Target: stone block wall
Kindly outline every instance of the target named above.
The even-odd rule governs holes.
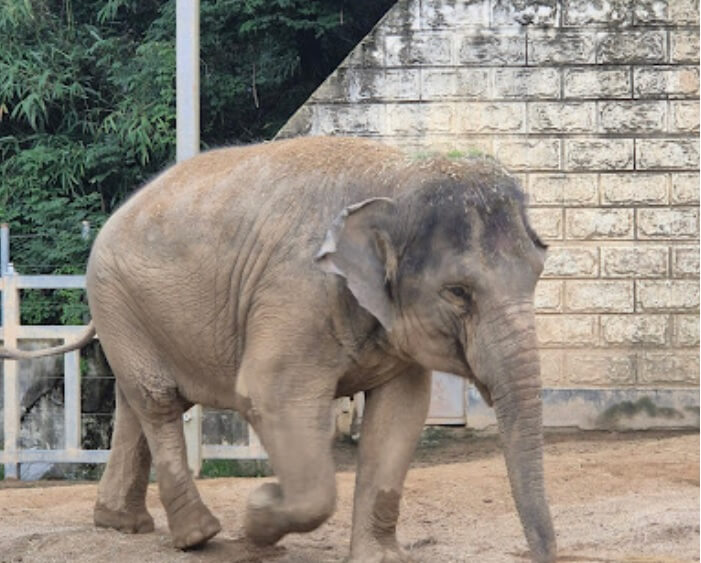
[[[279,136],[331,134],[373,137],[410,151],[477,152],[493,154],[518,176],[529,195],[531,223],[550,246],[545,272],[536,293],[538,331],[542,349],[544,384],[549,387],[673,387],[699,385],[699,0],[401,0],[287,123]]]

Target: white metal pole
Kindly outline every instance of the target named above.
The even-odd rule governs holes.
[[[176,107],[177,142],[176,149],[178,162],[192,157],[199,152],[200,137],[199,60],[199,17],[200,5],[199,0],[177,0],[176,9]]]
[[[199,152],[200,138],[199,55],[199,19],[200,5],[199,0],[177,0],[176,8],[176,153],[178,162],[191,158]],[[188,464],[195,477],[199,476],[201,467],[201,435],[202,413],[201,406],[196,405],[183,416]]]

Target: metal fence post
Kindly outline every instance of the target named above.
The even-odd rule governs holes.
[[[17,462],[20,421],[18,374],[19,370],[18,361],[4,360],[3,366],[4,418],[4,444],[3,448],[5,456],[4,473],[5,479],[17,479],[19,475],[19,466]],[[9,253],[5,245],[5,240],[9,240],[6,226],[3,226],[2,233],[3,258],[2,293],[2,324],[4,345],[10,347],[16,347],[18,330],[20,322],[19,297],[19,292],[12,266],[9,262]]]
[[[199,151],[200,140],[199,57],[200,28],[199,24],[200,0],[177,0],[176,6],[176,153],[178,162],[195,156]],[[195,477],[199,476],[202,462],[201,439],[202,407],[196,404],[183,417],[188,464]]]
[[[5,276],[8,268],[9,262],[9,226],[3,223],[0,227],[0,276]]]

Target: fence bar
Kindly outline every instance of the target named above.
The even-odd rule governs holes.
[[[18,379],[19,365],[17,361],[4,360],[3,365],[4,419],[4,479],[17,479],[19,475],[19,467],[17,459],[17,453],[20,425],[19,392]],[[19,300],[19,292],[15,282],[16,278],[9,269],[4,274],[4,284],[2,294],[2,317],[4,346],[17,347],[17,329],[20,321]]]
[[[110,450],[67,450],[63,449],[57,450],[33,449],[29,450],[19,450],[15,458],[21,463],[33,463],[37,462],[58,463],[106,463],[109,456]],[[0,450],[0,463],[4,463],[8,457],[7,453]]]
[[[36,275],[26,276],[18,275],[16,283],[19,288],[26,289],[85,289],[85,275]]]
[[[81,411],[80,378],[80,354],[78,350],[65,354],[64,359],[64,417],[65,439],[65,447],[67,450],[74,449],[80,449],[81,435]]]

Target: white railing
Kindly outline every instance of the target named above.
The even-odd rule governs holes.
[[[64,354],[64,409],[65,441],[62,449],[21,449],[19,442],[19,435],[21,418],[19,388],[19,367],[17,361],[3,360],[4,419],[4,449],[0,450],[0,464],[4,465],[4,478],[19,478],[19,464],[35,462],[64,463],[103,463],[107,461],[109,450],[82,450],[81,442],[80,351],[76,350]],[[22,325],[20,319],[20,289],[85,289],[85,276],[75,275],[36,275],[26,276],[18,274],[10,261],[9,227],[3,224],[0,228],[0,290],[2,294],[2,325],[0,329],[0,338],[6,347],[17,347],[18,340],[73,340],[84,330],[84,326],[36,326]],[[197,406],[184,415],[185,432],[188,445],[188,462],[195,475],[199,475],[202,459],[263,459],[267,457],[253,429],[249,427],[249,443],[245,445],[210,445],[201,443],[201,409]]]

